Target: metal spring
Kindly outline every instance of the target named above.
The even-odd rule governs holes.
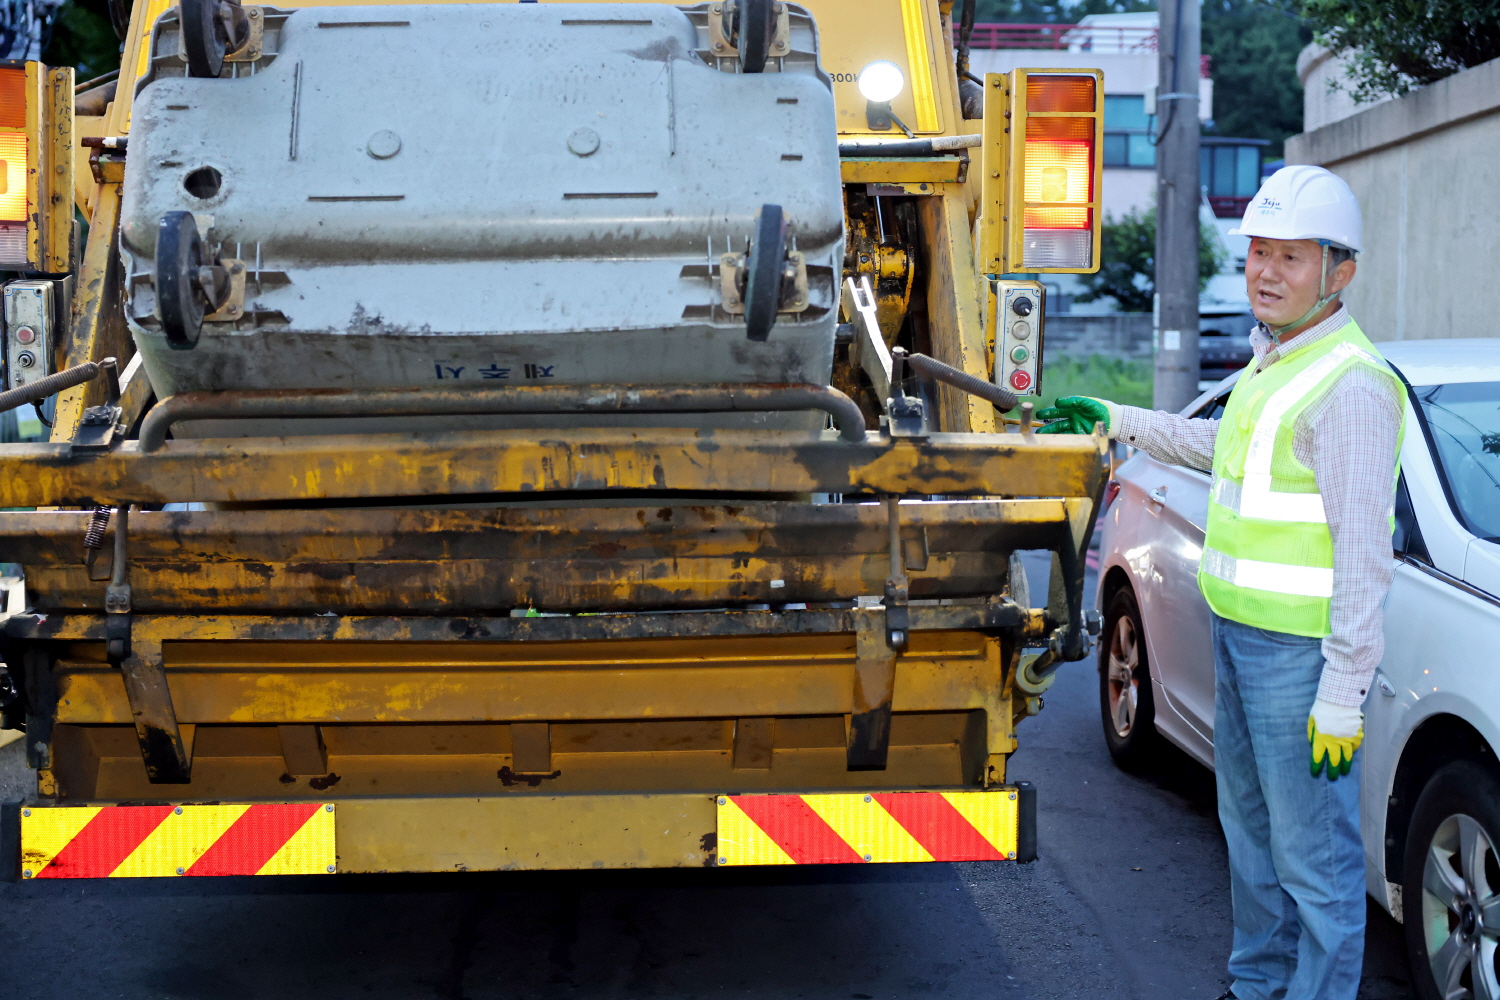
[[[105,505],[96,505],[92,513],[85,535],[84,543],[87,549],[96,550],[101,548],[113,508]]]

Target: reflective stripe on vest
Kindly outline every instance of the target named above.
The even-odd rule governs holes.
[[[1326,516],[1320,493],[1286,493],[1271,491],[1269,475],[1262,477],[1256,476],[1256,490],[1245,490],[1238,482],[1222,477],[1215,481],[1211,494],[1212,501],[1242,516],[1278,521],[1326,523]],[[1252,499],[1250,504],[1245,503],[1247,492]],[[1252,478],[1247,474],[1247,484]]]
[[[1328,523],[1320,494],[1273,491],[1271,471],[1277,435],[1285,415],[1311,393],[1336,369],[1353,356],[1381,365],[1380,360],[1354,344],[1345,342],[1339,344],[1294,377],[1266,402],[1254,427],[1245,458],[1243,483],[1231,484],[1239,488],[1238,504],[1222,504],[1244,517],[1285,522]]]
[[[1211,548],[1204,548],[1200,568],[1206,574],[1236,586],[1304,597],[1331,598],[1333,590],[1333,570],[1297,565],[1236,558]]]

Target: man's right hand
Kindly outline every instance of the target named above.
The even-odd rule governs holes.
[[[1069,396],[1059,398],[1054,406],[1037,411],[1036,418],[1053,421],[1038,429],[1038,433],[1053,433],[1092,434],[1096,423],[1102,423],[1106,432],[1110,433],[1116,425],[1119,412],[1119,405],[1108,401],[1086,396]]]

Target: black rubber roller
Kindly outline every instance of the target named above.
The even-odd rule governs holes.
[[[775,30],[776,16],[774,10],[774,0],[738,0],[738,27],[736,43],[740,58],[742,73],[762,73],[768,60]]]
[[[205,265],[203,249],[195,218],[190,212],[176,211],[166,213],[159,224],[155,261],[155,286],[163,329],[170,347],[187,351],[196,345],[207,309],[207,298],[197,284],[198,267]]]
[[[220,0],[179,0],[181,24],[181,45],[186,58],[188,75],[197,78],[217,78],[221,72],[227,47],[219,14]]]
[[[786,220],[780,205],[765,204],[757,215],[754,235],[745,264],[748,273],[745,292],[746,337],[751,341],[762,342],[767,340],[780,308],[783,264],[786,248]]]

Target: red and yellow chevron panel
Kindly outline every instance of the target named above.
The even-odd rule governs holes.
[[[732,795],[718,796],[718,865],[801,864],[1003,860],[1016,858],[1019,810],[1015,790],[1001,789],[995,791]]]
[[[21,810],[22,872],[24,878],[73,878],[228,875],[321,874],[336,872],[334,805],[325,803],[282,804],[156,805],[90,807],[28,807]]]

